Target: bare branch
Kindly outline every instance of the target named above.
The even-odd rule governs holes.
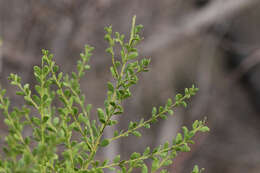
[[[260,4],[260,0],[218,0],[213,2],[207,7],[198,11],[198,12],[185,16],[177,26],[169,26],[165,28],[162,34],[155,35],[147,39],[144,47],[141,47],[142,51],[146,54],[150,52],[158,50],[164,47],[169,44],[176,44],[196,36],[204,31],[211,26],[220,22],[220,21],[227,20],[235,16],[240,12],[253,6],[257,4]]]

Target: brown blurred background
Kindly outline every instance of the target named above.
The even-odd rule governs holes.
[[[194,164],[198,164],[210,173],[260,173],[260,167],[260,58],[260,0],[133,0],[129,1],[115,0],[0,0],[0,37],[4,44],[0,48],[0,80],[2,87],[8,89],[8,94],[15,105],[23,104],[21,97],[15,96],[15,88],[8,84],[7,77],[11,72],[19,74],[23,79],[24,83],[34,84],[32,69],[34,65],[40,64],[42,48],[49,49],[54,55],[57,62],[65,72],[75,70],[76,61],[85,44],[89,44],[95,47],[94,55],[89,63],[93,66],[82,81],[82,88],[86,94],[88,103],[92,103],[96,107],[103,107],[103,101],[106,95],[106,81],[111,79],[108,68],[111,64],[110,56],[104,52],[107,45],[103,38],[105,26],[112,24],[114,30],[123,33],[129,33],[132,15],[137,15],[137,23],[144,25],[143,35],[145,39],[139,47],[141,55],[152,59],[151,72],[141,75],[139,84],[133,88],[133,96],[124,103],[125,113],[120,119],[121,125],[115,128],[124,129],[130,120],[138,120],[142,116],[149,117],[152,106],[163,105],[168,97],[173,97],[178,92],[182,92],[185,87],[190,87],[193,83],[200,88],[197,96],[193,98],[187,109],[178,109],[174,117],[170,117],[167,121],[161,121],[149,130],[144,130],[142,139],[131,137],[120,140],[99,155],[100,159],[104,157],[111,157],[120,153],[124,159],[132,152],[137,151],[142,152],[146,145],[154,147],[166,140],[171,140],[182,125],[190,125],[193,120],[207,116],[211,132],[207,135],[197,135],[195,139],[197,144],[192,147],[192,152],[183,154],[175,159],[175,165],[168,168],[169,172],[182,173],[190,172]],[[6,126],[1,121],[0,135],[4,136],[7,131]],[[105,134],[110,137],[112,129],[108,129]]]

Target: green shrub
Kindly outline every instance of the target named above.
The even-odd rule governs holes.
[[[97,118],[90,120],[91,104],[86,104],[84,94],[81,92],[79,83],[80,79],[90,67],[88,63],[93,47],[86,45],[84,53],[80,54],[81,59],[77,63],[77,71],[70,74],[63,74],[53,60],[53,55],[46,50],[43,50],[43,55],[40,67],[34,65],[34,74],[37,84],[33,86],[35,95],[28,84],[22,84],[21,79],[18,75],[12,73],[9,77],[10,83],[16,86],[19,90],[16,94],[22,96],[27,104],[19,108],[15,107],[11,109],[9,99],[5,96],[5,89],[0,89],[0,107],[5,117],[4,121],[9,129],[9,133],[5,138],[6,145],[3,149],[4,153],[0,163],[0,172],[11,173],[48,173],[52,172],[67,173],[101,173],[106,169],[114,170],[120,173],[129,173],[137,169],[143,173],[161,171],[161,173],[167,172],[163,167],[170,165],[179,152],[186,152],[190,151],[189,144],[194,144],[192,137],[198,132],[206,132],[210,129],[205,125],[205,121],[201,121],[195,120],[190,131],[187,127],[182,127],[183,133],[178,133],[176,137],[170,142],[166,142],[162,145],[152,149],[148,147],[141,153],[133,152],[128,160],[122,160],[119,155],[109,160],[104,160],[100,161],[95,158],[97,151],[108,145],[113,141],[131,135],[141,137],[140,128],[150,128],[151,124],[155,123],[160,119],[167,119],[168,115],[173,115],[173,109],[178,106],[187,106],[186,100],[195,94],[198,89],[193,86],[185,89],[185,95],[177,94],[174,101],[169,98],[165,105],[158,108],[154,107],[151,112],[151,117],[145,121],[142,117],[139,122],[130,122],[128,128],[123,130],[114,132],[114,137],[105,139],[103,136],[104,131],[107,126],[112,126],[118,123],[113,117],[123,114],[124,110],[122,106],[122,102],[131,95],[130,87],[138,82],[138,74],[148,71],[148,66],[151,59],[145,59],[138,60],[138,53],[135,47],[142,39],[138,33],[143,27],[140,25],[135,26],[135,16],[132,22],[132,26],[129,40],[125,42],[125,36],[116,32],[114,38],[111,26],[105,28],[106,32],[105,38],[108,42],[110,47],[105,50],[112,55],[112,65],[110,69],[113,79],[113,81],[107,83],[107,96],[104,102],[104,108],[96,108]],[[117,43],[121,48],[120,54],[121,60],[115,59],[114,47]],[[32,136],[24,136],[23,131],[25,127],[32,129]],[[148,159],[153,161],[149,169],[144,161]],[[196,165],[192,172],[197,173],[201,171]],[[53,105],[59,101],[60,103]]]

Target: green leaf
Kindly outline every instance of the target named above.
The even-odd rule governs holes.
[[[159,116],[164,120],[166,120],[168,117],[166,115],[163,114]]]
[[[144,165],[143,163],[141,173],[148,173],[148,168],[145,163]]]
[[[112,126],[118,123],[118,121],[116,120],[109,120],[107,124],[108,126]]]
[[[38,75],[40,75],[41,71],[40,67],[38,66],[34,66],[33,68],[35,73]]]
[[[119,134],[119,133],[116,129],[114,132],[114,137],[118,136]]]
[[[44,103],[48,98],[49,97],[45,94],[44,94],[42,99]]]
[[[133,131],[132,134],[138,137],[141,137],[143,135],[141,133],[137,131]]]
[[[71,97],[71,91],[68,89],[67,88],[64,92],[64,95],[67,97]]]
[[[16,94],[17,95],[25,96],[25,93],[22,91],[17,91]]]
[[[164,162],[163,165],[164,166],[168,166],[172,164],[174,162],[172,160],[168,160]]]
[[[160,160],[158,158],[154,158],[152,163],[151,172],[153,172],[160,168]]]
[[[183,95],[182,97],[182,94],[178,94],[175,96],[175,100],[178,101],[181,99],[182,99]]]
[[[25,137],[25,144],[28,145],[30,144],[30,137],[26,136],[28,137]]]
[[[61,80],[63,76],[63,72],[60,72],[58,75],[58,81],[60,81]]]
[[[149,154],[150,152],[150,147],[146,147],[146,148],[143,154],[145,156]]]
[[[179,133],[178,133],[175,139],[176,144],[178,144],[182,142],[182,135]]]
[[[37,105],[41,104],[41,99],[36,95],[32,95],[32,99],[37,103],[35,104],[39,104]],[[28,102],[30,100],[28,96],[27,99],[28,97]]]
[[[168,110],[169,115],[171,115],[171,117],[174,113],[174,111],[172,110]]]
[[[9,119],[5,118],[4,121],[4,122],[7,126],[11,126],[12,124],[12,123]]]
[[[164,169],[159,172],[161,173],[167,173],[169,172],[165,169]]]
[[[110,82],[107,83],[108,89],[109,91],[114,92],[114,87],[112,83]]]
[[[185,152],[189,152],[190,150],[190,146],[189,148],[188,143],[187,145],[186,143],[182,145],[180,149],[181,149],[181,151]]]
[[[29,153],[25,153],[23,156],[24,163],[27,165],[29,165],[31,161],[31,155]]]
[[[132,52],[128,55],[127,59],[130,60],[134,59],[138,56],[138,52]]]
[[[164,144],[163,148],[166,149],[169,147],[169,142],[167,140]]]
[[[190,133],[188,134],[190,139],[191,138],[195,135],[195,132],[193,130],[188,132]]]
[[[110,67],[110,70],[113,77],[114,78],[116,79],[117,77],[115,69],[112,67]]]
[[[53,122],[53,123],[55,126],[58,125],[59,121],[59,117],[54,117]]]
[[[164,111],[164,107],[160,106],[159,109],[159,113],[163,112]]]
[[[152,116],[155,116],[157,112],[157,111],[156,107],[153,107],[152,110]]]
[[[32,117],[31,120],[32,122],[39,126],[41,122],[39,118],[35,117]]]
[[[130,130],[135,128],[137,125],[137,123],[135,122],[130,121],[128,129],[130,129]]]
[[[131,154],[130,159],[133,160],[138,158],[142,155],[139,153],[135,152]]]
[[[87,64],[87,65],[84,66],[85,71],[86,70],[88,70],[92,67],[91,66]]]
[[[94,136],[98,136],[99,132],[99,130],[97,128],[96,122],[94,119],[91,124],[91,127],[93,131],[94,135]]]
[[[78,126],[74,126],[73,129],[78,132],[80,132],[80,128]]]
[[[108,164],[109,160],[108,159],[104,160],[104,162],[100,165],[104,166]]]
[[[172,99],[169,98],[167,101],[167,107],[171,107],[173,103],[172,104]]]
[[[46,123],[48,121],[49,117],[50,116],[44,116],[43,119],[43,123]]]
[[[198,119],[197,121],[196,119],[192,125],[192,128],[195,129],[198,127],[199,123]]]
[[[147,123],[143,126],[148,129],[150,128],[150,124],[148,123]]]
[[[46,129],[52,132],[58,133],[56,132],[58,131],[54,128],[50,126],[49,126],[47,127],[46,128]]]
[[[100,145],[101,147],[105,147],[109,145],[109,143],[110,143],[108,139],[105,139],[101,141]]]
[[[82,122],[86,123],[87,121],[83,114],[84,113],[80,113],[78,117],[79,122],[84,123]]]
[[[198,165],[195,165],[192,171],[192,173],[199,173],[199,170]]]
[[[88,104],[86,108],[87,113],[90,114],[90,113],[92,106],[91,104]]]
[[[182,128],[184,137],[185,140],[190,138],[189,133],[189,131],[187,127],[183,126]]]
[[[144,118],[141,118],[140,122],[139,120],[139,125],[143,123],[144,122]]]
[[[206,126],[203,127],[199,129],[201,132],[207,132],[211,130]]]
[[[102,123],[106,123],[104,111],[100,108],[97,109],[98,113],[98,117],[100,122]]]
[[[118,155],[114,158],[113,162],[115,163],[118,163],[120,160],[120,155]]]
[[[187,103],[184,101],[182,101],[181,103],[186,109],[187,107]]]
[[[55,65],[53,68],[54,73],[55,73],[59,70],[59,66]]]

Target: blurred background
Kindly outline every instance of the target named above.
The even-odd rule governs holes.
[[[132,88],[133,97],[124,101],[125,113],[119,118],[120,124],[117,129],[125,129],[129,121],[139,120],[141,116],[149,117],[153,106],[164,105],[168,97],[174,97],[176,93],[182,92],[185,87],[190,87],[193,83],[200,89],[197,96],[193,97],[187,109],[177,108],[175,115],[166,121],[161,121],[149,130],[143,130],[143,139],[138,139],[134,137],[124,138],[99,154],[99,159],[106,157],[112,157],[120,153],[125,159],[134,151],[142,152],[147,145],[152,147],[157,146],[168,139],[170,142],[182,125],[190,126],[195,119],[202,119],[206,116],[211,133],[197,135],[195,139],[196,144],[192,146],[192,152],[179,155],[174,161],[175,165],[168,167],[169,172],[186,173],[191,171],[194,164],[198,164],[210,173],[260,173],[260,167],[260,48],[260,0],[134,0],[128,1],[116,0],[0,0],[0,36],[2,43],[0,50],[0,81],[3,88],[7,88],[8,95],[15,106],[23,104],[23,98],[15,96],[15,88],[8,83],[7,77],[11,72],[19,74],[25,83],[35,84],[32,71],[32,67],[41,63],[41,48],[48,49],[54,54],[54,58],[64,71],[69,72],[75,69],[77,60],[86,43],[95,47],[94,55],[90,61],[92,67],[82,82],[82,88],[86,94],[88,103],[92,103],[95,108],[103,106],[103,101],[106,96],[106,81],[111,80],[109,69],[111,62],[110,56],[105,51],[107,44],[104,40],[104,27],[111,24],[114,30],[123,33],[130,33],[132,15],[137,15],[137,24],[144,24],[144,40],[139,47],[141,56],[151,58],[151,72],[140,75],[140,83]],[[0,133],[3,137],[8,131],[1,120],[0,127]],[[112,129],[108,129],[104,135],[111,136]],[[4,140],[0,140],[3,147]]]

